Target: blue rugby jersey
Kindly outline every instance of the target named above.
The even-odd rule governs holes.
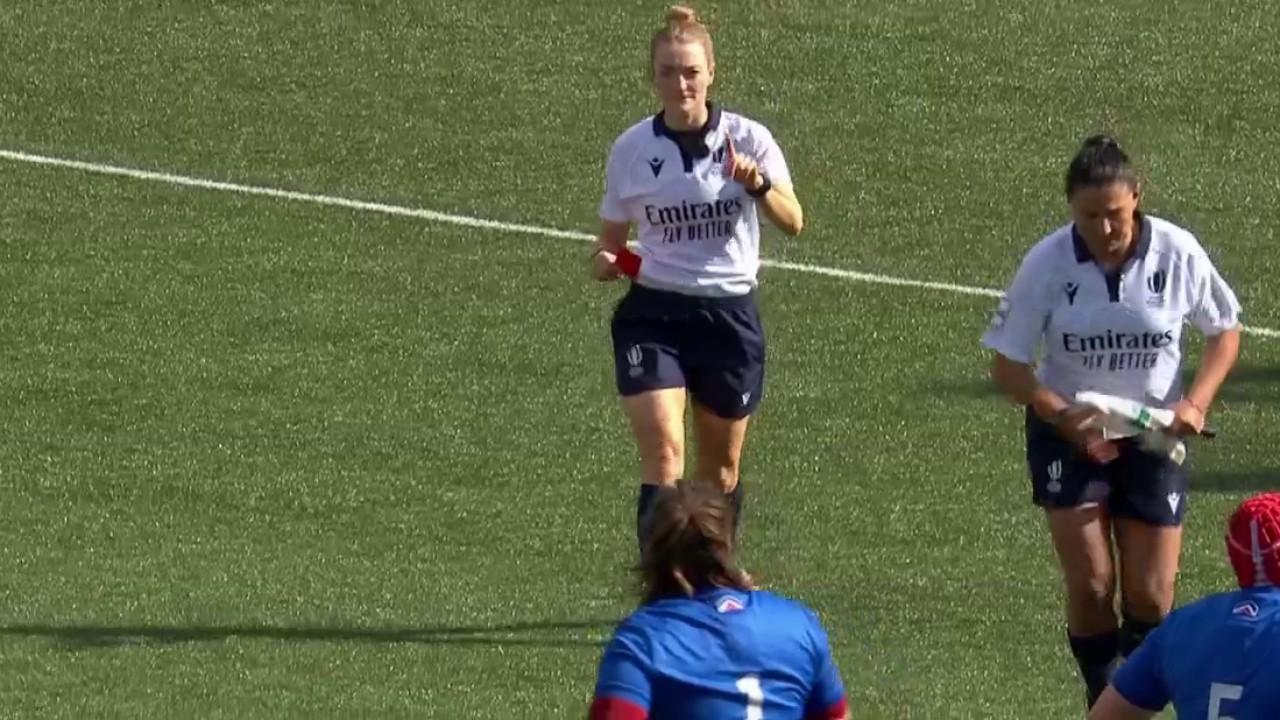
[[[829,647],[827,637],[816,615],[804,605],[765,591],[742,591],[719,588],[704,591],[691,598],[664,599],[644,605],[618,627],[601,660],[592,717],[659,718],[666,720],[719,720],[723,718],[798,720],[805,718],[843,718],[846,708],[843,687]]]
[[[1266,586],[1213,595],[1174,611],[1118,670],[1112,681],[1114,689],[1133,705],[1156,712],[1172,702],[1179,718],[1231,718],[1235,720],[1274,720],[1280,717],[1280,590]]]

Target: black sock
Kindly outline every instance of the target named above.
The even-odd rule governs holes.
[[[1110,682],[1111,676],[1119,662],[1118,648],[1119,640],[1119,630],[1113,630],[1089,636],[1068,635],[1071,650],[1077,661],[1086,689],[1088,707],[1092,707]]]
[[[649,536],[649,522],[651,511],[661,486],[649,484],[641,484],[637,500],[636,517],[636,528],[638,545],[642,554]]]
[[[736,541],[741,514],[743,495],[743,485],[740,478],[733,490],[727,493],[730,498],[733,510],[733,521],[732,523],[733,537]]]
[[[1153,623],[1137,619],[1123,611],[1123,622],[1119,634],[1119,652],[1125,658],[1129,657],[1141,644],[1149,633],[1159,626],[1159,621]]]

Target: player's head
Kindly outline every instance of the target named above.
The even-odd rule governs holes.
[[[655,89],[665,109],[690,111],[706,103],[708,90],[713,81],[715,68],[712,38],[708,30],[698,19],[694,10],[683,6],[673,6],[667,10],[663,25],[652,36],[650,51],[650,66]]]
[[[1114,138],[1106,135],[1096,135],[1086,139],[1070,163],[1066,175],[1066,191],[1076,228],[1094,255],[1104,259],[1122,254],[1128,250],[1129,244],[1136,236],[1137,212],[1140,196],[1140,183],[1127,155]]]
[[[642,552],[640,569],[646,602],[664,597],[693,595],[698,589],[713,586],[750,589],[749,576],[735,564],[733,543],[733,506],[718,484],[683,481],[659,491],[649,519],[649,535]]]
[[[1280,492],[1266,492],[1246,499],[1229,518],[1226,539],[1229,558],[1241,587],[1280,586]]]

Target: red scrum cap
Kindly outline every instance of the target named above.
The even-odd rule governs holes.
[[[1226,539],[1229,558],[1241,587],[1280,586],[1280,492],[1266,492],[1245,500],[1229,518]]]

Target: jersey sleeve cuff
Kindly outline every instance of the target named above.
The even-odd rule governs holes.
[[[847,699],[843,697],[823,710],[815,713],[810,713],[805,716],[805,720],[844,720],[848,712],[848,708]]]
[[[1160,712],[1168,703],[1167,698],[1162,698],[1158,692],[1143,692],[1130,684],[1123,675],[1118,674],[1113,680],[1112,686],[1121,697],[1134,706],[1153,712]]]
[[[589,720],[648,720],[648,709],[630,700],[614,696],[601,696],[594,699],[589,712]]]

